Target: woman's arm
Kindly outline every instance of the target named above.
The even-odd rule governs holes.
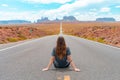
[[[49,70],[50,67],[55,59],[55,57],[53,55],[50,59],[48,66],[46,68],[42,69],[42,71],[46,71]]]
[[[80,69],[78,69],[72,60],[71,56],[69,55],[68,54],[67,58],[74,70],[75,71],[80,71]]]

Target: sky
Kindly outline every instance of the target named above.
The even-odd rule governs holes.
[[[15,19],[23,20],[36,21],[37,19],[41,19],[41,17],[47,17],[51,20],[57,19],[55,18],[62,19],[63,17],[64,16],[75,16],[76,18],[76,19],[84,21],[91,21],[96,19],[97,18],[108,17],[112,17],[116,19],[118,21],[120,21],[120,0],[1,0],[0,3],[0,20],[17,20]]]

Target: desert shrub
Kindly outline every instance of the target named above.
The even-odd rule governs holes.
[[[20,34],[18,35],[19,39],[19,40],[23,40],[27,39],[24,35]]]
[[[85,38],[91,40],[96,41],[96,38],[92,37],[87,37]]]
[[[97,41],[101,43],[105,43],[105,42],[104,38],[100,38],[102,37],[98,38],[97,37]]]
[[[8,38],[6,39],[10,42],[17,42],[19,40],[16,38]]]
[[[87,37],[84,39],[86,39],[99,42],[101,43],[105,43],[107,42],[103,39],[105,38],[99,37],[101,38],[97,37],[98,38],[92,37]]]

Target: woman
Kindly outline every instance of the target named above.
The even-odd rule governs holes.
[[[49,63],[47,67],[42,70],[42,71],[46,71],[49,70],[49,69],[52,64],[53,63],[56,68],[65,68],[69,67],[70,63],[72,67],[73,67],[74,71],[80,71],[80,69],[76,68],[76,67],[73,61],[72,61],[70,49],[67,47],[66,48],[66,44],[64,39],[61,35],[59,38],[58,36],[56,48],[54,48],[52,52],[52,56]]]

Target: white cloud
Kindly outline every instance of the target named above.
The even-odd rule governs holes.
[[[32,11],[30,12],[18,12],[20,13],[16,12],[0,12],[0,16],[1,14],[0,19],[1,20],[14,20],[18,19],[23,20],[28,20],[33,21],[37,19],[38,19],[40,14],[38,15],[39,14],[35,14],[33,13],[37,13]]]
[[[52,13],[48,14],[47,11],[42,11],[38,12],[34,11],[27,12],[29,11],[25,12],[18,12],[20,13],[16,12],[0,12],[0,16],[1,14],[0,19],[1,20],[12,20],[10,19],[14,20],[15,19],[28,20],[33,21],[31,22],[38,20],[36,19],[40,19],[42,17],[47,17],[45,16],[50,17],[48,18],[52,20],[55,19],[57,16],[57,18],[62,19],[63,16],[65,15],[69,15],[69,13],[63,12],[63,14],[54,14],[56,13],[50,14]],[[119,17],[120,17],[119,15],[110,14],[106,15],[98,15],[97,13],[91,12],[79,13],[81,12],[75,12],[71,14],[76,17],[78,20],[84,21],[88,20],[86,21],[91,20],[92,20],[92,21],[99,17],[113,17],[117,20],[120,21]],[[44,15],[41,15],[42,14]]]
[[[92,9],[90,9],[90,11],[95,12],[98,10],[95,8]]]
[[[106,0],[23,0],[24,2],[37,3],[47,4],[54,3],[59,3],[64,4],[68,2],[75,1],[76,2],[80,2],[79,7],[82,3],[86,4],[93,3],[97,3],[105,1]]]
[[[63,16],[68,15],[75,15],[75,12],[78,12],[75,10],[82,8],[80,7],[85,7],[89,5],[90,4],[99,3],[103,1],[104,0],[90,0],[92,1],[88,0],[83,0],[85,1],[81,0],[77,0],[73,3],[69,4],[68,3],[64,4],[60,7],[56,9],[46,10],[41,10],[38,12],[39,11],[32,12],[34,11],[20,12],[0,12],[0,16],[1,14],[0,18],[1,20],[16,19],[22,19],[29,20],[33,21],[38,19],[42,17],[50,17],[48,18],[52,20],[56,18],[62,19]],[[63,3],[63,2],[72,1],[70,0],[45,0],[42,2],[49,1],[47,3],[53,2],[57,1]],[[38,0],[33,0],[36,1],[37,3]],[[34,1],[32,0],[30,0],[32,1]],[[92,12],[91,14],[93,14]]]
[[[76,11],[78,11],[76,10],[82,8],[80,7],[85,7],[89,5],[89,4],[93,4],[103,2],[103,0],[90,0],[92,1],[88,0],[83,0],[85,1],[81,0],[77,0],[73,3],[69,4],[65,4],[58,8],[59,9],[45,10],[43,12],[44,14],[42,15],[47,16],[51,19],[55,19],[53,18],[60,16],[58,17],[63,17],[65,15],[69,15],[75,12]]]
[[[59,9],[62,10],[66,10],[64,11],[69,10],[67,11],[73,10],[80,9],[78,8],[89,6],[87,5],[98,3],[103,2],[103,0],[76,0],[74,3],[70,4],[66,4],[60,7]]]
[[[100,12],[110,12],[110,8],[106,7],[102,8],[101,7]]]
[[[23,0],[31,3],[39,3],[46,4],[55,3],[59,3],[63,4],[71,1],[72,0]]]
[[[81,12],[77,11],[79,9],[83,7],[86,7],[92,4],[100,3],[104,1],[105,0],[77,0],[73,3],[69,4],[68,3],[64,4],[60,7],[56,9],[46,10],[34,11],[18,12],[0,12],[0,16],[1,14],[0,18],[1,20],[5,20],[6,18],[6,20],[11,19],[20,19],[29,20],[33,21],[41,18],[42,17],[47,17],[52,20],[56,18],[62,19],[63,16],[67,15],[67,16],[71,15],[75,16],[78,20],[94,20],[98,17],[97,14],[98,13],[99,13],[97,9],[94,8],[89,11],[86,12],[81,14]],[[109,12],[110,10],[110,8],[106,7],[102,8],[101,7],[100,12]],[[50,0],[49,0],[45,0],[49,2],[46,3],[50,3],[53,2],[54,1],[55,3],[55,0],[51,0],[52,1],[50,2]],[[66,1],[72,1],[70,0],[63,0]],[[35,0],[33,1],[37,1],[39,0]],[[62,0],[59,0],[59,1],[58,2]],[[99,17],[101,17],[100,15]]]
[[[115,6],[116,8],[120,8],[120,6]]]
[[[1,4],[1,6],[5,7],[9,7],[8,6],[7,4]]]

